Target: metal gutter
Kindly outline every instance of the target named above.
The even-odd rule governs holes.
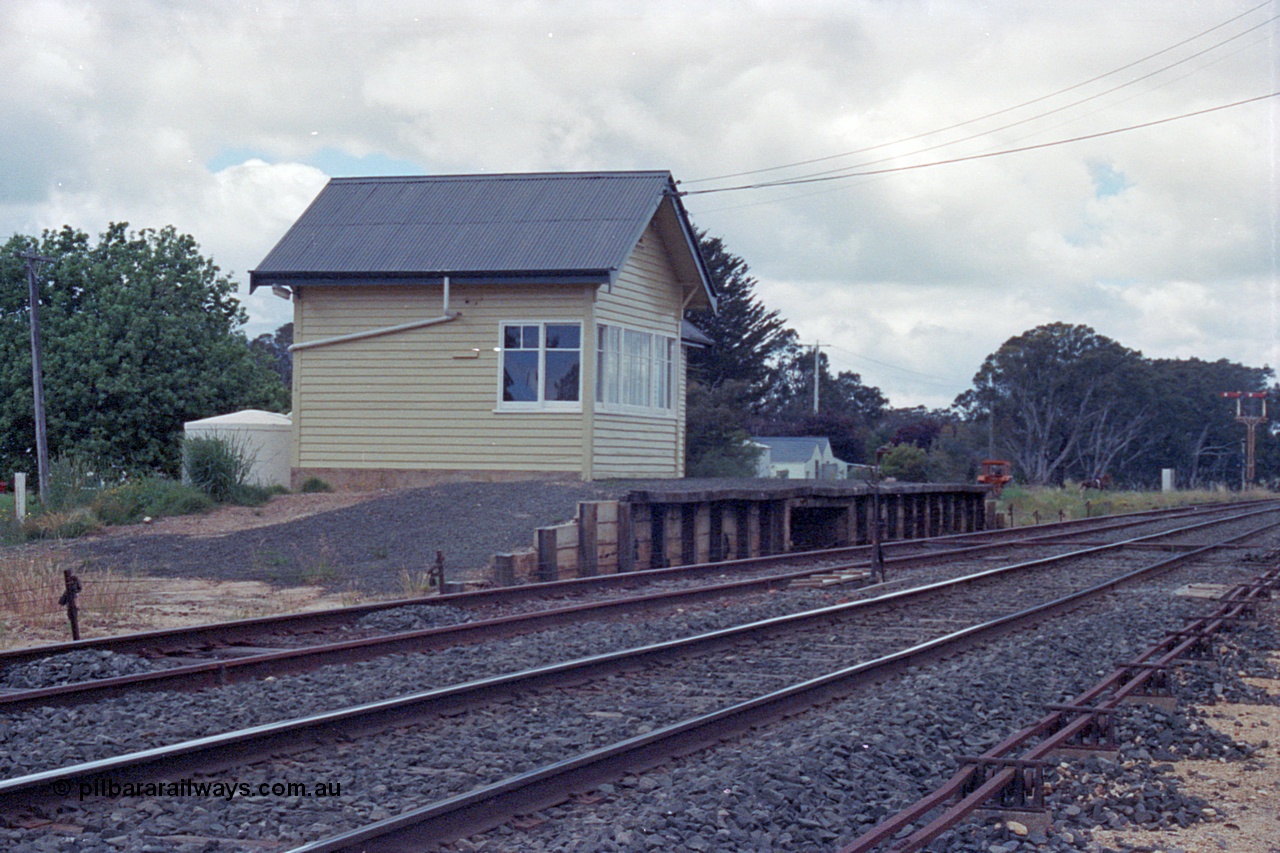
[[[443,288],[442,301],[442,315],[434,318],[413,321],[406,323],[294,344],[287,348],[290,353],[308,349],[382,336],[431,326],[451,321],[461,316],[460,312],[449,310],[450,276],[444,276],[442,283]]]

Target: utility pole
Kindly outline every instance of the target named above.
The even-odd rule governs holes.
[[[29,287],[29,306],[31,337],[33,390],[38,476],[39,498],[42,504],[46,501],[48,490],[49,464],[45,410],[43,389],[39,321],[39,295],[36,265],[40,263],[51,263],[57,259],[23,251],[16,256],[25,260]]]
[[[1235,399],[1237,412],[1235,420],[1245,425],[1247,429],[1244,445],[1245,465],[1242,487],[1247,488],[1255,483],[1256,477],[1256,427],[1267,420],[1266,400],[1267,392],[1252,392],[1237,391],[1233,392],[1220,392],[1220,396],[1224,398]],[[1251,411],[1244,411],[1244,400],[1260,399],[1260,411],[1255,407],[1250,407]]]
[[[815,341],[813,346],[814,350],[814,377],[813,400],[813,411],[815,415],[819,412],[819,354],[820,342]]]

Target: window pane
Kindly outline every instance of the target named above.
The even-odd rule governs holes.
[[[518,326],[504,326],[503,345],[504,349],[517,349],[521,348],[521,339],[522,327]]]
[[[580,349],[580,326],[576,324],[553,325],[549,324],[546,328],[548,349]]]
[[[650,403],[650,355],[652,334],[625,329],[623,337],[624,357],[622,366],[624,387],[622,403],[646,408]]]
[[[654,408],[668,408],[668,384],[669,372],[667,358],[668,354],[667,347],[669,339],[658,335],[655,340],[654,357],[653,382],[654,391],[652,403]]]
[[[546,382],[544,400],[549,401],[579,401],[579,369],[580,357],[577,351],[554,350],[547,352],[545,357],[546,369]]]
[[[603,361],[600,369],[604,390],[603,402],[617,404],[620,398],[620,365],[621,353],[620,349],[621,331],[617,326],[602,326],[603,340],[602,346],[603,352]]]
[[[504,353],[503,401],[537,402],[538,398],[538,353],[526,351],[509,351]]]
[[[523,326],[523,349],[538,349],[539,345],[539,326],[533,325]]]
[[[606,355],[607,325],[597,324],[596,373],[597,382],[596,395],[596,402],[603,402],[606,398],[606,391],[608,366],[611,359]]]

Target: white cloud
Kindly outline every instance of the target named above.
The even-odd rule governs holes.
[[[549,2],[344,3],[36,0],[7,4],[0,20],[0,60],[10,75],[0,101],[0,226],[9,233],[70,224],[94,232],[110,221],[187,230],[241,282],[322,185],[328,155],[416,164],[425,171],[669,168],[693,190],[713,185],[692,180],[877,147],[854,155],[734,180],[761,180],[881,160],[900,165],[1039,143],[1209,107],[1277,88],[1276,23],[1150,79],[1030,122],[999,128],[1142,75],[1154,62],[1030,107],[909,142],[889,143],[1038,98],[1186,39],[1256,5],[1245,0],[1196,3],[879,2],[648,3]],[[1275,100],[1154,128],[1016,155],[828,184],[687,197],[694,219],[749,261],[770,306],[779,308],[806,339],[831,340],[833,362],[884,388],[895,404],[948,403],[1002,340],[1044,321],[1083,322],[1144,352],[1275,363],[1276,106]],[[246,299],[257,333],[287,319],[287,303],[258,295]],[[1275,13],[1264,9],[1160,61],[1173,61]],[[1099,174],[1124,178],[1100,193]]]

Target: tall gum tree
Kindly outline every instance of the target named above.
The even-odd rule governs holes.
[[[1094,468],[1121,452],[1140,435],[1140,423],[1151,415],[1141,407],[1122,406],[1124,392],[1116,386],[1119,377],[1141,369],[1142,356],[1085,326],[1053,322],[1011,338],[987,358],[973,379],[973,388],[957,399],[957,405],[975,419],[986,419],[995,437],[995,452],[1008,454],[1026,481],[1036,485],[1062,481],[1072,461]]]

